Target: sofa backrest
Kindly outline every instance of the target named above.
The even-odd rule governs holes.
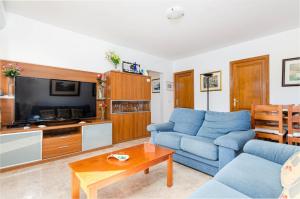
[[[212,138],[214,139],[218,137],[233,131],[238,131],[249,130],[251,125],[251,121],[250,112],[248,111],[226,112],[217,112],[210,111],[206,112],[205,117],[203,124],[199,130],[197,134],[197,136]]]
[[[282,165],[295,153],[300,151],[300,146],[289,145],[285,144],[275,143],[267,141],[257,140],[252,140],[248,142],[247,142],[243,149],[244,152],[253,155],[263,158],[268,160]]]
[[[196,135],[203,122],[205,115],[205,111],[196,110],[192,109],[182,108],[176,108],[173,112],[170,119],[171,122],[174,122],[174,131],[175,131],[186,134],[192,135]]]

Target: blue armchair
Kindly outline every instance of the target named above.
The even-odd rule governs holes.
[[[174,110],[168,123],[148,125],[147,129],[151,132],[151,142],[175,150],[174,159],[175,161],[185,165],[209,174],[214,175],[223,167],[238,155],[247,141],[255,137],[255,133],[250,128],[250,114],[248,111],[230,112],[216,112],[195,110],[182,108],[179,108]]]

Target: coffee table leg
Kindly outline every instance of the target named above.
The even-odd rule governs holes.
[[[169,155],[168,159],[167,168],[167,186],[170,187],[173,185],[173,159],[172,155]]]
[[[149,168],[148,168],[144,170],[144,174],[148,174],[149,172]]]
[[[97,189],[93,188],[90,188],[88,191],[87,195],[87,199],[97,199]]]
[[[80,186],[79,181],[77,177],[73,171],[72,173],[72,199],[79,199],[80,195]]]

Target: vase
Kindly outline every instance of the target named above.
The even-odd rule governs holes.
[[[101,118],[99,119],[104,120],[105,118],[105,109],[103,107],[101,110]]]
[[[13,96],[14,92],[14,82],[15,78],[13,78],[9,77],[8,79],[8,83],[7,86],[8,84],[8,89],[7,90],[8,96]]]
[[[105,94],[104,91],[105,93],[105,88],[103,86],[99,86],[98,95],[98,99],[104,99],[105,98]]]

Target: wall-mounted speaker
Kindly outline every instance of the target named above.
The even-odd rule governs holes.
[[[6,24],[6,20],[5,11],[4,4],[2,0],[0,0],[0,30],[4,28]]]

